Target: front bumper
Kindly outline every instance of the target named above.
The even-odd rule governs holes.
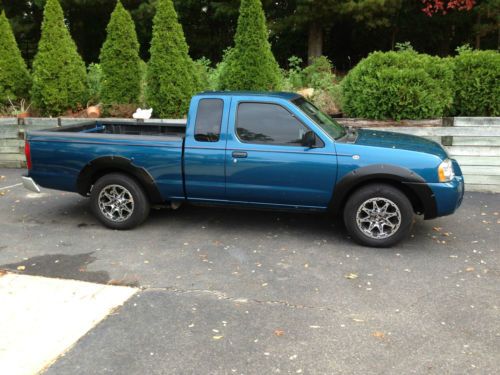
[[[455,212],[461,204],[464,196],[464,180],[462,176],[456,176],[453,180],[447,183],[405,183],[416,195],[422,204],[422,208],[425,220],[432,219],[437,217],[449,215]]]
[[[463,176],[456,176],[453,180],[447,183],[430,183],[428,184],[434,195],[437,211],[437,217],[453,214],[460,206],[463,200],[465,191],[464,186],[464,180]]]
[[[41,191],[39,187],[34,181],[33,179],[29,177],[23,176],[22,179],[23,187],[26,189],[36,193],[40,193]]]

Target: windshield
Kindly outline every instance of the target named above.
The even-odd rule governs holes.
[[[310,118],[327,133],[334,139],[338,139],[344,137],[346,134],[346,130],[343,126],[326,114],[321,111],[311,103],[302,97],[295,99],[291,102],[298,107]]]

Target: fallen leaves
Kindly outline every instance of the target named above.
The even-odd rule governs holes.
[[[274,331],[274,335],[278,337],[281,337],[285,335],[285,331],[281,329],[277,329]]]
[[[469,267],[464,271],[468,272],[472,272],[476,269],[473,267]]]
[[[376,331],[372,333],[372,336],[379,339],[383,339],[385,338],[385,334],[383,332],[379,331]]]
[[[23,265],[19,266],[17,268],[18,271],[23,271],[27,268]]]
[[[225,336],[219,335],[215,336],[213,336],[213,340],[219,340],[223,338]]]
[[[357,279],[359,277],[358,274],[354,273],[350,273],[344,276],[346,277],[344,278],[349,279]]]

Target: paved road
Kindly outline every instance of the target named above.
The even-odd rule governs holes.
[[[290,374],[403,374],[495,374],[500,366],[500,326],[499,322],[500,290],[500,195],[467,193],[463,206],[456,215],[427,222],[418,219],[411,238],[397,247],[383,250],[364,248],[352,243],[340,227],[324,216],[188,207],[175,211],[155,211],[145,225],[135,231],[119,232],[103,229],[90,214],[85,199],[73,194],[45,190],[41,195],[31,194],[17,186],[0,194],[0,268],[15,270],[22,265],[26,274],[75,279],[103,283],[140,286],[143,290],[79,341],[75,347],[48,370],[46,374]],[[0,169],[0,187],[18,184],[21,171]]]

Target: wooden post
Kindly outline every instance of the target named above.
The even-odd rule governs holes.
[[[441,139],[441,144],[444,146],[453,146],[453,136],[442,136]],[[454,125],[454,118],[443,118],[442,125],[444,127],[453,127]]]

